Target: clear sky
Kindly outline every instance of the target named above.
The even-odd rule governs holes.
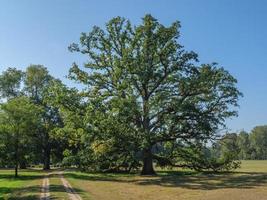
[[[10,66],[23,69],[30,64],[44,64],[55,77],[63,79],[68,84],[72,83],[64,78],[73,61],[84,62],[86,58],[68,52],[67,48],[70,43],[78,41],[81,32],[88,32],[93,25],[103,26],[111,17],[120,16],[128,18],[135,24],[140,23],[141,19],[145,14],[150,13],[166,26],[176,20],[180,21],[182,25],[180,40],[187,50],[193,50],[198,53],[201,62],[217,62],[231,72],[239,81],[238,86],[245,96],[240,102],[239,117],[228,121],[227,126],[234,131],[243,129],[249,131],[255,126],[267,124],[267,1],[263,0],[41,0],[0,0],[0,72]]]

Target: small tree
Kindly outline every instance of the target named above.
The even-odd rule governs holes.
[[[48,71],[44,66],[40,65],[30,65],[25,72],[18,70],[14,68],[9,68],[0,75],[0,94],[3,100],[8,100],[16,97],[22,95],[26,96],[36,105],[42,107],[43,111],[42,118],[42,123],[39,124],[39,128],[35,135],[36,143],[34,144],[35,148],[35,155],[42,159],[43,165],[43,169],[50,169],[51,149],[59,150],[59,143],[51,138],[50,136],[53,129],[62,125],[57,108],[50,105],[46,100],[49,96],[48,91],[49,87],[55,82],[60,82],[60,81],[51,76]],[[24,160],[20,162],[25,163]]]
[[[40,116],[41,112],[40,108],[36,106],[32,103],[30,101],[27,97],[16,97],[1,105],[0,118],[1,123],[0,127],[1,139],[1,144],[4,144],[7,154],[7,158],[10,162],[14,164],[15,168],[15,177],[19,176],[18,175],[18,168],[20,161],[24,159],[24,157],[29,149],[31,141],[38,125],[40,122]]]

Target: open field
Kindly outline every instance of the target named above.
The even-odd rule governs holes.
[[[134,174],[112,174],[90,173],[84,173],[73,171],[66,171],[64,176],[69,182],[77,193],[85,200],[119,200],[138,199],[155,200],[159,199],[200,200],[237,200],[241,199],[252,200],[262,200],[267,199],[267,161],[242,161],[242,168],[233,173],[216,174],[200,173],[189,171],[159,171],[158,176],[148,177],[144,177]],[[6,199],[29,200],[40,199],[42,181],[45,173],[39,170],[22,170],[18,179],[13,179],[13,170],[0,170],[0,199]],[[59,199],[70,199],[63,186],[58,173],[55,171],[49,176],[50,184],[50,199],[54,200]]]
[[[65,175],[73,186],[89,193],[93,199],[100,200],[108,200],[112,199],[121,200],[131,199],[150,200],[170,199],[189,200],[237,200],[241,199],[252,200],[262,200],[267,199],[267,161],[243,161],[241,169],[234,173],[220,174],[201,174],[193,172],[187,172],[163,171],[158,173],[158,176],[154,177],[141,177],[137,175],[125,175],[103,174],[91,174],[75,172],[67,172]]]

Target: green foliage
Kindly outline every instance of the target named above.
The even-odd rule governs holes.
[[[243,131],[241,131],[238,135],[237,140],[237,144],[240,150],[239,155],[239,159],[244,160],[252,159],[251,158],[251,147],[249,135],[247,132]]]
[[[221,67],[214,63],[198,65],[197,53],[191,52],[186,52],[178,42],[180,23],[176,21],[167,28],[150,15],[146,15],[143,19],[142,24],[137,26],[132,26],[128,20],[120,17],[114,18],[107,23],[105,29],[95,27],[88,34],[82,33],[79,44],[72,44],[69,49],[74,52],[79,52],[88,56],[88,60],[83,69],[74,63],[68,77],[85,85],[85,89],[82,94],[89,110],[89,116],[86,123],[91,125],[89,134],[93,134],[88,141],[90,144],[92,137],[97,143],[105,141],[108,145],[112,140],[112,147],[116,146],[113,141],[119,141],[121,147],[130,145],[120,141],[119,137],[131,138],[135,146],[132,151],[136,153],[141,152],[143,163],[143,174],[153,174],[152,159],[158,157],[150,152],[157,144],[171,141],[175,143],[184,143],[190,150],[197,144],[202,144],[216,137],[216,132],[224,123],[226,118],[238,115],[233,109],[237,104],[238,99],[241,94],[236,87],[236,79]],[[94,119],[101,119],[96,122],[92,122],[90,109],[93,105]],[[118,128],[118,134],[114,134],[113,127]],[[118,154],[121,150],[117,148],[113,155]],[[103,128],[103,124],[112,124],[107,128]],[[108,153],[113,148],[104,148]],[[186,157],[180,155],[180,159]]]
[[[213,164],[221,170],[227,170],[236,169],[240,164],[239,160],[240,148],[238,144],[239,136],[235,133],[226,133],[222,138],[215,143],[213,145],[211,149],[210,148],[211,155],[211,159],[216,162]]]
[[[24,89],[28,96],[33,99],[36,103],[41,104],[45,97],[45,95],[44,97],[45,91],[51,82],[53,78],[50,76],[48,71],[44,66],[40,65],[30,65],[26,70],[25,83],[24,81],[25,87]]]
[[[23,79],[25,74],[20,70],[18,70],[15,68],[8,68],[7,70],[3,72],[0,76],[0,88],[1,98],[6,98],[8,99],[16,97],[20,95],[21,93],[21,83]]]
[[[35,105],[26,97],[23,96],[21,97],[14,98],[5,103],[1,105],[0,118],[1,123],[0,128],[1,138],[0,136],[2,146],[1,151],[5,151],[4,152],[6,156],[4,157],[5,161],[14,166],[18,167],[20,161],[24,160],[27,155],[29,155],[30,150],[30,146],[29,144],[38,127],[41,122],[41,115],[42,111],[41,108]]]
[[[267,158],[267,126],[256,126],[251,132],[250,137],[252,156],[253,159],[266,160]]]
[[[267,126],[257,126],[249,133],[242,131],[238,134],[233,133],[231,134],[227,134],[218,142],[214,144],[214,148],[211,150],[212,154],[216,157],[227,157],[231,156],[233,159],[238,160],[238,159],[245,160],[266,160],[267,151],[267,145],[266,141],[267,137]]]
[[[33,136],[29,145],[27,145],[31,147],[30,155],[25,156],[25,161],[30,159],[30,161],[35,163],[44,162],[44,168],[49,168],[51,149],[56,156],[57,157],[62,157],[63,148],[60,142],[55,141],[50,135],[53,134],[55,128],[63,126],[59,113],[58,108],[54,107],[50,104],[48,100],[49,96],[49,88],[56,82],[61,82],[51,76],[48,71],[44,66],[40,65],[30,65],[25,72],[18,70],[14,68],[9,68],[1,74],[0,79],[0,89],[2,100],[4,101],[21,96],[24,96],[30,99],[31,102],[42,109],[42,119],[38,125],[38,129]]]
[[[61,118],[59,114],[58,108],[51,105],[47,99],[50,98],[49,89],[51,87],[54,85],[54,82],[61,82],[51,76],[48,71],[44,66],[40,65],[31,65],[26,69],[25,86],[24,91],[35,104],[43,108],[44,111],[42,115],[42,122],[39,127],[39,131],[37,136],[40,142],[36,145],[43,148],[38,148],[43,152],[40,152],[42,159],[43,164],[44,162],[44,169],[49,169],[50,167],[51,154],[51,150],[60,157],[62,157],[62,153],[63,149],[61,142],[56,142],[51,135],[54,133],[54,129],[63,126]]]
[[[49,169],[52,153],[54,162],[62,162],[66,166],[74,165],[85,170],[118,171],[122,170],[129,171],[138,168],[142,162],[142,174],[154,174],[153,161],[161,166],[178,166],[187,167],[198,170],[226,170],[237,167],[238,163],[234,161],[239,150],[235,147],[239,145],[244,149],[247,145],[246,136],[231,135],[231,139],[227,139],[230,135],[225,136],[217,143],[215,149],[210,149],[207,144],[218,138],[217,132],[224,127],[226,119],[237,115],[236,108],[241,94],[236,87],[237,80],[227,71],[216,63],[206,64],[199,64],[197,53],[187,52],[179,42],[181,24],[177,21],[168,26],[163,25],[150,15],[145,15],[140,25],[133,26],[130,21],[120,17],[113,18],[106,25],[104,29],[95,26],[89,33],[81,33],[80,44],[73,44],[68,48],[73,52],[78,52],[87,56],[87,61],[82,68],[74,63],[69,72],[69,78],[84,85],[81,90],[66,87],[61,81],[52,77],[43,65],[30,65],[25,72],[10,68],[0,76],[0,89],[2,100],[8,100],[3,104],[1,116],[2,124],[1,130],[3,138],[9,134],[20,134],[9,126],[6,117],[14,117],[21,122],[16,125],[25,136],[21,141],[29,141],[26,149],[20,155],[21,161],[30,160],[37,163],[42,161],[45,169]],[[4,142],[0,144],[1,156],[6,157],[10,154],[3,153],[7,147]],[[15,113],[21,113],[21,115],[9,113],[5,106],[9,104]],[[260,153],[254,144],[252,144],[254,153]],[[253,141],[258,144],[258,134],[255,134]],[[243,156],[249,153],[241,150]],[[16,143],[21,148],[22,144]]]
[[[112,114],[96,111],[95,107],[91,107],[87,111],[86,122],[90,124],[90,134],[85,138],[85,142],[90,141],[88,148],[92,153],[93,162],[98,170],[110,170],[117,171],[122,169],[128,171],[138,166],[137,156],[136,154],[139,150],[140,138],[138,138],[138,133],[134,134],[135,130],[131,126],[127,125],[127,122],[122,119],[112,117]]]
[[[238,168],[240,166],[240,162],[238,160],[238,156],[239,150],[235,140],[236,134],[227,134],[215,142],[211,146],[206,144],[200,143],[187,145],[189,144],[181,142],[180,143],[174,142],[168,142],[163,144],[165,145],[161,147],[156,157],[157,163],[160,167],[181,167],[188,168],[199,171],[207,170],[220,171],[227,171]]]
[[[73,165],[80,167],[83,162],[88,159],[81,158],[80,153],[86,148],[82,148],[83,139],[86,134],[86,129],[87,125],[84,124],[85,110],[84,104],[81,100],[81,97],[76,89],[70,88],[67,87],[60,82],[54,81],[51,85],[47,91],[48,94],[46,100],[47,103],[52,106],[58,108],[59,114],[62,121],[63,126],[59,126],[52,131],[51,138],[56,141],[60,141],[60,144],[64,147],[64,151],[63,155],[64,157],[63,164],[68,166]],[[87,154],[88,158],[91,155]]]

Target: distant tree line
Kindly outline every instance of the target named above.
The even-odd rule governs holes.
[[[236,159],[245,160],[267,160],[267,127],[266,125],[264,126],[257,126],[249,133],[242,131],[239,133],[229,133],[224,135],[222,139],[218,142],[214,144],[213,153],[218,155],[222,154],[226,151],[229,151],[236,152]]]

